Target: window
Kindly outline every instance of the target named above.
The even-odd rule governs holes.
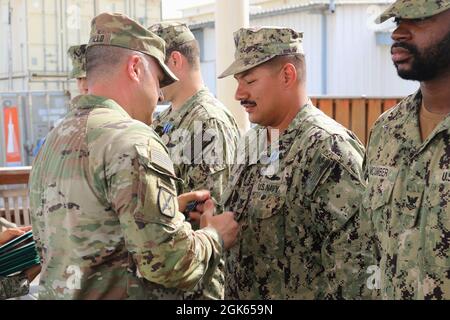
[[[195,37],[198,42],[200,51],[200,61],[203,62],[204,60],[204,34],[203,29],[193,29],[195,30],[191,30]]]

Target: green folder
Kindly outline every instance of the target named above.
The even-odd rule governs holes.
[[[16,238],[1,246],[0,247],[0,276],[8,276],[17,272],[20,272],[32,266],[40,263],[40,259],[35,247],[35,242],[32,236],[32,231],[30,231]]]

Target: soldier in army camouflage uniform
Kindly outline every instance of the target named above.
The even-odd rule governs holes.
[[[87,94],[88,92],[86,74],[86,52],[87,44],[79,45],[69,47],[68,54],[71,59],[72,63],[72,69],[69,75],[69,79],[76,79],[78,88],[80,94]]]
[[[368,187],[363,199],[363,204],[373,225],[380,255],[381,294],[384,299],[450,299],[450,119],[448,115],[450,111],[450,0],[401,0],[396,2],[379,16],[379,23],[395,16],[397,27],[393,32],[392,58],[400,78],[420,81],[420,89],[383,114],[376,122],[371,132],[364,164],[364,171],[368,181]]]
[[[243,28],[234,33],[236,49],[235,61],[219,78],[233,74],[239,84],[235,96],[248,113],[250,121],[260,125],[246,135],[250,148],[260,144],[255,161],[249,160],[256,152],[248,151],[244,162],[233,168],[231,188],[224,197],[225,207],[234,211],[240,227],[238,242],[226,255],[225,281],[225,297],[229,299],[309,299],[354,298],[369,297],[370,292],[366,290],[366,268],[373,260],[363,236],[359,234],[357,216],[364,187],[361,165],[365,150],[355,135],[314,107],[306,94],[305,62],[302,47],[302,33],[286,28]],[[268,134],[270,139],[270,145],[260,143]],[[279,136],[273,135],[269,129],[278,129]]]
[[[189,163],[175,163],[175,170],[179,178],[183,179],[184,183],[179,189],[181,193],[192,190],[206,189],[210,190],[213,197],[219,202],[224,189],[227,185],[235,150],[239,136],[239,130],[233,116],[222,103],[215,98],[203,84],[200,66],[200,54],[198,44],[193,34],[185,24],[176,23],[159,23],[148,28],[166,41],[166,64],[180,80],[163,88],[164,99],[171,102],[171,106],[157,116],[152,125],[155,130],[162,138],[169,150],[173,153],[174,149],[183,150],[189,145],[193,149],[195,143],[200,142],[202,147],[192,153]],[[211,144],[206,132],[214,133],[214,137],[221,144],[215,146],[221,149],[221,158],[214,157],[214,163],[208,163],[204,160],[209,158],[214,150],[215,140]],[[185,141],[177,142],[175,134],[178,129],[185,130],[190,135],[189,144]],[[195,126],[196,122],[201,125],[197,133]]]
[[[237,232],[237,225],[230,211],[213,217],[214,206],[207,191],[199,191],[182,195],[177,202],[176,180],[173,165],[161,140],[149,126],[159,95],[159,88],[174,82],[176,78],[164,63],[164,40],[124,15],[103,13],[94,18],[87,53],[87,64],[89,95],[79,96],[73,100],[70,112],[51,133],[34,163],[30,178],[30,203],[34,234],[42,259],[42,270],[39,295],[40,299],[180,299],[184,290],[190,290],[203,278],[209,280],[219,262],[223,250],[233,245]],[[194,232],[182,213],[187,201],[205,201],[200,222],[201,229]]]
[[[172,155],[177,176],[183,180],[179,185],[178,192],[182,193],[192,190],[206,189],[211,191],[211,195],[219,202],[224,189],[228,183],[230,172],[239,135],[239,131],[235,119],[225,106],[212,95],[203,83],[200,67],[200,54],[198,44],[193,34],[185,24],[174,22],[153,24],[149,29],[161,37],[166,43],[166,63],[173,73],[178,77],[179,81],[162,88],[165,100],[170,101],[172,105],[157,116],[152,126],[160,136]],[[212,283],[206,284],[205,290],[199,290],[186,296],[187,299],[205,298],[210,299],[223,299],[223,293],[224,281],[221,263]],[[192,155],[187,161],[180,161],[181,151],[188,151]],[[183,140],[178,142],[181,133]],[[197,149],[194,144],[199,144]]]
[[[29,285],[33,280],[39,273],[41,268],[40,266],[34,266],[16,275],[8,277],[0,277],[0,300],[18,297],[23,296],[29,293]],[[19,236],[32,229],[30,227],[21,227],[17,228],[11,228],[4,231],[0,233],[0,246],[1,246],[14,238]]]

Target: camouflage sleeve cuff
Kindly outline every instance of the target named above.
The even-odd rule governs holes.
[[[217,230],[211,227],[207,227],[196,231],[198,233],[202,233],[210,239],[211,247],[212,248],[211,253],[210,259],[208,264],[207,269],[203,277],[204,283],[209,283],[211,280],[221,260],[224,245],[223,244],[223,240],[217,231]]]
[[[224,246],[224,242],[221,236],[220,235],[217,231],[217,230],[211,227],[206,227],[198,231],[202,231],[207,234],[212,238],[216,241],[215,242],[220,244],[220,248],[216,248],[219,249],[218,252],[219,255],[222,255],[223,250]]]
[[[28,279],[24,273],[18,275],[10,277],[0,277],[0,300],[18,297],[28,294],[29,290],[29,284]]]

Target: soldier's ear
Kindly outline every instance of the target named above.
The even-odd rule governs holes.
[[[286,87],[290,87],[297,84],[297,70],[295,66],[291,63],[287,63],[282,67],[280,75],[284,86]]]
[[[182,53],[181,55],[181,53],[177,51],[173,51],[170,56],[170,62],[171,66],[177,69],[181,69],[183,65]]]
[[[137,55],[132,55],[128,58],[127,65],[127,73],[130,78],[134,81],[139,81],[140,77],[143,72],[143,62],[141,61],[141,57]]]

